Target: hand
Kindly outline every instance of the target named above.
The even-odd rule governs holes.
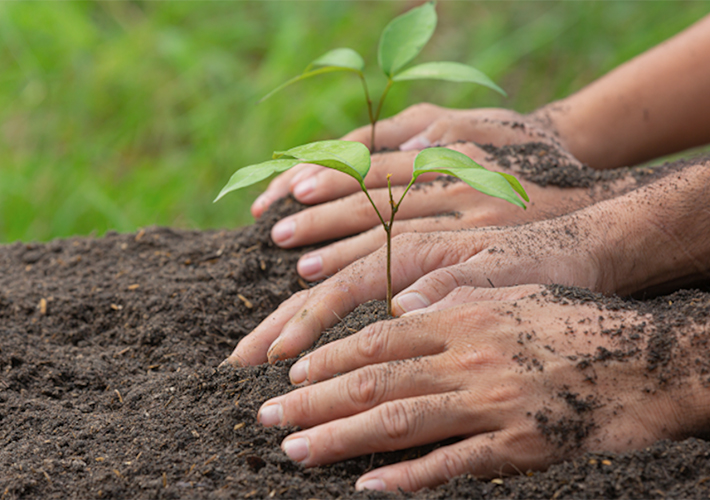
[[[398,315],[433,305],[459,286],[496,287],[530,283],[573,285],[605,293],[631,294],[638,291],[706,280],[710,274],[710,215],[706,188],[710,182],[710,163],[700,160],[698,164],[681,168],[671,165],[655,181],[624,194],[567,215],[518,227],[400,235],[393,240],[392,274],[394,291],[393,310]],[[242,339],[228,360],[232,363],[249,365],[296,356],[311,345],[324,329],[334,324],[362,302],[385,297],[385,248],[352,264],[317,287],[298,293],[286,301],[248,336]]]
[[[393,300],[394,313],[398,315],[433,304],[459,286],[496,287],[528,283],[556,283],[582,286],[596,290],[606,290],[607,285],[599,247],[593,229],[599,229],[582,216],[573,215],[520,227],[431,233],[425,234],[409,233],[393,238],[392,277],[394,293],[400,292]],[[298,293],[284,302],[251,333],[241,340],[227,362],[243,365],[253,365],[296,356],[312,345],[324,329],[336,323],[358,305],[372,299],[383,299],[385,295],[385,248],[356,262],[318,286]]]
[[[356,489],[411,491],[440,484],[465,473],[488,477],[547,467],[552,463],[590,451],[622,451],[641,448],[661,438],[680,439],[707,426],[692,391],[704,392],[701,383],[674,372],[671,389],[662,391],[660,377],[649,371],[645,350],[653,330],[653,319],[628,310],[606,310],[598,306],[551,299],[554,293],[539,285],[488,290],[458,288],[438,305],[444,310],[370,325],[351,337],[329,344],[302,358],[290,369],[291,382],[312,384],[264,403],[257,418],[264,425],[298,426],[307,429],[288,436],[281,445],[290,458],[307,467],[326,464],[357,456],[418,446],[460,436],[463,440],[440,448],[420,458],[370,471],[358,480]],[[612,360],[599,353],[617,353]]]
[[[410,232],[421,233],[489,226],[505,226],[554,217],[578,209],[604,197],[612,196],[617,189],[597,190],[574,188],[542,187],[517,175],[532,200],[525,211],[505,201],[487,196],[458,181],[435,182],[427,186],[418,185],[408,193],[397,215],[393,230],[394,235]],[[311,207],[278,222],[271,231],[272,239],[280,246],[290,248],[356,235],[302,256],[297,267],[299,274],[307,280],[317,280],[333,274],[352,262],[376,250],[385,243],[385,233],[369,201],[353,180],[352,187],[356,193],[334,201]],[[374,156],[373,169],[376,175],[367,176],[371,185],[386,185],[385,167],[397,173],[393,178],[395,184],[406,184],[410,178],[415,152],[394,152]],[[470,142],[451,146],[492,170],[516,174],[514,170],[490,162],[488,154]],[[335,193],[339,196],[346,194],[336,182],[339,172],[329,171],[316,174],[312,179],[327,178],[321,189],[315,192],[313,201],[318,202]],[[371,197],[384,217],[390,212],[387,188],[371,189]],[[580,166],[574,159],[560,152],[559,163]],[[395,199],[399,199],[404,189],[403,185],[393,188]],[[541,159],[537,156],[525,159],[532,163]],[[335,184],[332,190],[325,189],[330,183]]]
[[[398,149],[402,151],[414,151],[433,145],[444,145],[459,141],[474,141],[480,143],[488,143],[498,146],[535,141],[559,145],[554,132],[548,122],[534,114],[524,116],[509,110],[492,108],[465,110],[446,109],[431,104],[423,103],[409,108],[391,118],[377,122],[378,145],[386,149]],[[303,164],[293,168],[275,178],[264,193],[258,197],[252,206],[252,214],[258,218],[273,201],[292,193],[296,199],[306,204],[321,203],[357,192],[360,186],[348,176],[320,166]],[[386,187],[386,173],[392,173],[394,184],[406,184],[411,177],[411,161],[393,161],[390,155],[374,155],[372,169],[366,181],[367,188]],[[357,141],[369,146],[370,125],[360,128],[344,136],[343,140]]]

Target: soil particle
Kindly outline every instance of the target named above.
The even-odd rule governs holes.
[[[682,383],[683,378],[693,373],[703,375],[710,373],[710,349],[703,337],[695,334],[689,342],[694,348],[692,353],[687,347],[683,347],[679,341],[691,325],[706,327],[710,314],[710,294],[700,290],[681,290],[669,295],[643,301],[632,298],[622,298],[615,296],[606,296],[583,289],[558,285],[547,286],[550,295],[545,299],[562,304],[593,304],[601,311],[635,311],[641,317],[647,316],[651,319],[648,325],[644,322],[632,327],[623,327],[613,331],[607,330],[606,334],[617,336],[625,348],[611,351],[600,347],[594,356],[579,355],[582,360],[576,366],[580,369],[585,369],[595,363],[603,363],[612,360],[622,362],[629,359],[637,359],[644,355],[648,374],[655,376],[659,388]]]
[[[540,142],[529,143],[508,145],[499,147],[489,144],[478,144],[476,145],[491,155],[487,160],[495,162],[504,167],[511,169],[525,179],[541,186],[555,186],[563,188],[591,188],[599,185],[602,189],[609,189],[612,182],[631,176],[636,182],[636,187],[647,184],[691,164],[697,164],[710,160],[710,154],[689,160],[684,159],[671,162],[655,167],[630,167],[607,170],[599,170],[574,162],[556,146]]]

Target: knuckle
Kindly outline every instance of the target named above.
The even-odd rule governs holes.
[[[385,392],[384,386],[385,382],[383,378],[378,374],[376,369],[366,367],[351,374],[348,378],[346,384],[346,389],[349,400],[361,407],[370,407],[375,405],[380,399],[381,394]]]
[[[315,414],[310,390],[298,390],[288,395],[284,402],[284,423],[290,425],[297,425],[307,418]]]
[[[440,466],[439,473],[445,481],[447,481],[461,474],[469,468],[469,460],[456,451],[446,448],[440,450],[439,462]]]
[[[356,349],[359,356],[365,359],[371,359],[379,357],[386,349],[387,342],[387,338],[383,327],[383,323],[375,323],[360,332],[357,338]]]
[[[411,437],[416,430],[412,415],[407,404],[401,400],[397,400],[384,403],[378,407],[377,417],[379,420],[377,423],[382,430],[383,437],[393,442],[397,442]]]
[[[484,346],[481,346],[474,349],[467,349],[459,353],[456,357],[456,364],[465,372],[475,371],[479,370],[485,366],[496,364],[499,360],[499,355],[494,350]]]
[[[450,289],[454,287],[458,288],[459,287],[466,286],[470,280],[462,270],[457,266],[453,266],[438,270],[430,274],[429,279],[432,286],[437,289]]]

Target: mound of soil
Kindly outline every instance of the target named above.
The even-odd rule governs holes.
[[[697,438],[678,443],[661,442],[641,451],[621,455],[589,454],[557,465],[544,472],[483,482],[470,476],[457,478],[438,488],[413,494],[356,493],[353,485],[361,473],[384,464],[418,456],[432,448],[367,456],[326,467],[303,469],[286,458],[278,446],[290,430],[263,428],[254,419],[262,401],[291,390],[287,375],[290,362],[247,368],[216,368],[242,338],[283,300],[306,285],[294,272],[299,252],[279,249],[268,240],[269,229],[276,219],[299,208],[286,199],[253,226],[239,231],[205,232],[152,228],[133,234],[108,234],[101,239],[75,238],[42,244],[11,244],[0,248],[0,498],[285,498],[494,497],[517,498],[636,498],[708,496],[710,489],[710,444]],[[372,303],[360,307],[320,341],[340,337],[384,316],[382,304]]]

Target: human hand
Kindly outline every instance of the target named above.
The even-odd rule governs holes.
[[[535,141],[561,146],[551,125],[537,114],[523,115],[506,109],[488,108],[465,110],[447,109],[424,102],[410,107],[391,118],[377,122],[378,144],[384,148],[405,151],[419,150],[434,145],[443,145],[461,141],[472,141],[500,146]],[[257,198],[251,208],[253,216],[258,218],[272,202],[291,193],[302,203],[311,204],[333,200],[357,192],[359,188],[358,184],[346,175],[315,165],[301,164],[274,178],[264,193]],[[390,155],[374,155],[372,169],[366,180],[367,189],[386,187],[386,175],[392,172],[394,185],[406,184],[411,177],[411,164]],[[370,125],[355,130],[344,136],[342,140],[357,141],[369,146],[370,136]]]
[[[456,180],[437,181],[426,185],[418,184],[409,192],[396,216],[397,222],[393,226],[393,234],[462,229],[495,225],[504,226],[554,217],[585,206],[600,198],[612,196],[616,189],[599,190],[579,188],[561,188],[536,184],[518,176],[531,201],[526,211],[502,200],[489,197]],[[297,247],[355,235],[302,256],[297,267],[299,274],[309,280],[317,280],[330,275],[354,261],[374,251],[384,244],[386,235],[370,202],[353,181],[354,187],[358,192],[331,202],[313,206],[279,221],[272,229],[272,239],[282,247]],[[373,156],[373,173],[367,177],[371,185],[386,185],[386,176],[377,174],[386,172],[384,167],[398,173],[393,176],[395,200],[399,198],[411,176],[412,166],[416,152],[394,152]],[[490,169],[518,175],[515,170],[492,162],[488,154],[472,143],[459,143],[449,147],[465,154]],[[544,160],[536,154],[525,156],[524,161],[528,164],[544,161],[581,169],[579,162],[556,149],[551,149]],[[334,177],[341,173],[330,170],[315,177],[330,177],[316,195],[320,201],[339,189]],[[370,194],[380,213],[388,214],[389,196],[387,188],[371,189]],[[331,181],[336,185],[332,191],[323,190]]]
[[[257,417],[263,425],[289,425],[306,429],[286,437],[281,446],[290,458],[309,468],[371,453],[404,449],[460,436],[461,441],[441,447],[420,458],[369,471],[357,481],[356,489],[411,491],[435,486],[461,474],[488,477],[541,468],[587,451],[621,451],[644,447],[661,438],[680,439],[707,426],[693,392],[703,392],[702,384],[685,378],[687,371],[668,367],[667,373],[673,373],[672,390],[660,390],[664,379],[650,367],[652,352],[647,349],[656,329],[653,318],[627,309],[574,300],[574,294],[562,294],[538,285],[489,290],[458,288],[438,304],[438,311],[374,324],[349,337],[327,345],[303,357],[290,369],[291,382],[310,385],[265,402]],[[588,299],[589,291],[573,290]]]
[[[393,300],[394,313],[398,315],[435,303],[458,286],[496,287],[527,283],[556,283],[582,286],[597,290],[607,290],[608,284],[598,242],[593,230],[598,228],[585,217],[575,214],[519,227],[421,234],[409,233],[393,238],[392,281],[394,293],[400,292]],[[227,361],[235,364],[252,365],[296,356],[312,345],[324,329],[334,324],[360,304],[372,299],[385,298],[385,252],[384,248],[351,265],[316,287],[299,292],[284,302],[250,334],[241,340]]]

